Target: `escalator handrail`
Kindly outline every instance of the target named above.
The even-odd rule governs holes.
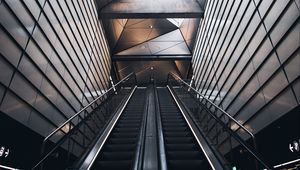
[[[215,107],[230,119],[234,122],[247,133],[251,136],[252,139],[254,144],[254,149],[256,146],[256,142],[254,134],[248,130],[248,129],[235,119],[228,113],[211,101],[206,97],[202,94],[200,93],[194,88],[183,80],[177,75],[171,72],[168,74],[168,78],[167,82],[169,82],[170,75],[171,76],[176,79],[177,79],[183,83],[199,95],[204,99]]]
[[[142,119],[140,131],[138,137],[139,138],[137,144],[135,155],[135,157],[132,170],[141,170],[143,165],[142,164],[144,150],[145,144],[145,140],[147,121],[148,121],[147,118],[149,105],[148,91],[145,91],[146,95],[144,96],[145,100],[144,102],[143,117]]]
[[[133,76],[134,76],[136,82],[136,76],[134,72],[132,73],[131,73],[125,77],[117,83],[114,86],[114,87],[109,88],[107,91],[99,96],[87,105],[75,114],[67,120],[61,125],[53,131],[46,137],[44,138],[43,143],[43,144],[50,138],[64,127],[75,118],[79,116],[79,115],[93,104],[104,96],[109,92],[112,90],[116,89],[114,88],[116,87],[123,82],[127,81],[129,79]]]
[[[208,102],[210,103],[218,109],[224,114],[228,116],[230,119],[236,123],[249,134],[252,138],[254,146],[254,151],[253,151],[249,148],[247,146],[243,141],[242,143],[240,139],[239,141],[239,136],[234,134],[234,131],[229,131],[231,130],[227,131],[244,146],[256,159],[254,160],[258,160],[265,168],[270,169],[271,169],[269,165],[267,165],[261,158],[257,156],[256,149],[256,144],[255,137],[247,128],[242,125],[226,112],[208,99],[203,95],[200,93],[194,88],[183,80],[177,75],[171,72],[168,75],[167,83],[169,83],[169,79],[171,75],[175,80],[177,79],[183,83],[195,92],[202,97]],[[222,122],[217,116],[209,112],[217,121],[221,121]],[[223,124],[222,126],[224,127]],[[226,129],[229,127],[225,128]]]
[[[160,108],[159,98],[158,96],[157,87],[155,86],[155,92],[154,90],[155,100],[155,109],[156,113],[157,129],[157,136],[158,134],[157,142],[159,150],[159,162],[160,170],[168,170],[167,165],[165,149],[164,142],[164,138],[162,128],[163,130],[162,124]],[[155,84],[156,86],[156,83],[154,83]]]

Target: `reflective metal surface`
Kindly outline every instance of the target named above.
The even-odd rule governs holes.
[[[120,77],[121,78],[132,72],[136,72],[138,85],[139,84],[145,84],[149,82],[150,80],[149,78],[151,74],[153,75],[158,84],[164,83],[166,80],[167,75],[168,71],[172,71],[176,73],[179,73],[175,64],[173,61],[118,61],[114,63],[116,64],[116,66],[119,71],[118,73]],[[149,70],[144,71],[144,69],[149,67],[153,67],[153,70],[147,69]]]
[[[200,4],[195,0],[166,0],[162,1],[156,0],[149,1],[141,0],[117,0],[119,1],[114,1],[110,3],[100,10],[100,16],[103,18],[164,18],[171,17],[169,18],[176,17],[192,17],[199,18],[203,16],[203,10]]]
[[[0,65],[1,69],[0,76],[0,84],[1,88],[0,99],[0,110],[41,135],[46,135],[52,130],[74,114],[82,107],[97,96],[103,93],[108,87],[108,80],[111,65],[110,60],[110,56],[104,34],[104,30],[101,24],[97,18],[97,12],[94,1],[23,1],[11,0],[0,2],[0,18],[1,22],[0,33],[1,40],[0,41]]]
[[[300,45],[299,32],[300,29],[299,20],[300,13],[296,1],[291,0],[285,1],[272,1],[250,0],[248,1],[208,1],[205,16],[202,21],[197,39],[192,61],[195,78],[195,86],[198,91],[229,113],[241,123],[255,134],[293,109],[299,106],[300,102],[299,97],[299,83],[300,77],[299,64],[299,49]],[[297,129],[297,125],[291,125],[291,129]],[[270,162],[279,163],[279,160],[270,160]],[[268,139],[269,142],[275,139]],[[297,69],[295,63],[298,63]],[[283,157],[281,154],[277,157]]]
[[[155,60],[155,65],[159,64],[159,68],[164,67],[168,68],[169,66],[165,63],[170,63],[175,66],[175,70],[180,70],[180,75],[186,78],[191,65],[187,63],[191,58],[193,48],[196,35],[200,20],[199,18],[148,18],[134,19],[130,18],[124,19],[111,19],[103,18],[103,22],[112,54],[112,60],[115,61],[139,61],[143,60],[143,63],[150,63],[145,65],[152,65],[151,60]],[[140,65],[135,65],[129,62],[126,62],[131,70],[138,70]],[[121,72],[119,69],[120,62],[117,62],[115,70],[119,73],[119,78],[123,77]],[[160,60],[170,60],[170,62],[157,62]],[[159,81],[164,79],[159,74]],[[179,60],[187,60],[181,62]],[[176,63],[175,60],[178,60]]]

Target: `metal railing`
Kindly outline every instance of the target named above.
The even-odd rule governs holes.
[[[109,121],[118,106],[127,94],[131,91],[133,86],[137,83],[135,73],[131,73],[128,75],[106,91],[106,92],[95,99],[67,120],[57,128],[44,138],[41,149],[41,160],[31,169],[36,169],[38,168],[43,169],[45,162],[48,166],[57,168],[57,164],[63,164],[60,166],[65,169],[70,167],[77,160],[79,156],[83,154],[86,148],[90,146],[94,141],[95,137],[103,130],[105,126]],[[48,143],[50,150],[45,154],[47,146]],[[123,86],[132,87],[128,89],[122,88]],[[64,160],[59,160],[62,156]],[[54,165],[50,164],[57,163]]]
[[[259,166],[265,168],[270,169],[268,165],[259,157],[256,151],[256,143],[254,134],[247,128],[225,111],[202,94],[197,91],[193,86],[192,88],[192,83],[188,83],[183,80],[177,75],[173,73],[168,74],[167,82],[177,94],[177,95],[185,105],[191,111],[193,119],[197,125],[210,141],[215,148],[217,152],[225,157],[231,165],[231,167],[238,166],[238,167],[252,165],[251,169],[258,169]],[[248,162],[244,165],[239,165],[238,160],[249,156],[253,158],[254,162]],[[252,142],[253,147],[251,147],[247,141],[248,138],[250,138]],[[238,153],[240,152],[245,152],[242,154]],[[249,170],[249,167],[245,168]]]

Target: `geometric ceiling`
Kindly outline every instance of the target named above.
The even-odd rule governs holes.
[[[104,19],[103,21],[112,54],[112,57],[116,56],[120,57],[125,56],[140,56],[142,60],[143,56],[191,56],[196,34],[200,19],[198,18],[178,18],[174,19],[166,18],[157,18],[153,19]]]
[[[96,0],[98,16],[102,23],[105,31],[105,36],[108,42],[111,56],[112,66],[112,72],[119,81],[130,73],[135,72],[139,82],[147,82],[150,75],[155,77],[156,83],[165,81],[169,72],[177,73],[181,77],[185,79],[190,78],[192,74],[191,59],[195,41],[200,22],[204,15],[206,4],[206,0],[118,0]],[[141,71],[153,66],[152,70]]]
[[[105,30],[105,36],[108,42],[110,49],[113,67],[112,71],[115,72],[116,77],[120,80],[130,73],[137,72],[137,80],[147,82],[150,74],[154,73],[156,81],[164,82],[169,72],[174,72],[183,78],[187,78],[192,74],[191,61],[190,63],[197,31],[204,13],[206,0],[118,0],[96,0],[98,13]],[[152,66],[153,70],[141,71]]]

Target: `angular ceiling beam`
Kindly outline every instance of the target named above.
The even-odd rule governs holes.
[[[181,60],[191,60],[192,56],[190,55],[164,55],[166,56],[159,55],[155,55],[133,56],[125,56],[121,55],[123,56],[114,56],[112,57],[112,61],[133,61],[150,60]]]
[[[196,0],[162,0],[164,1],[156,0],[149,1],[147,0],[144,1],[140,0],[129,0],[125,1],[119,0],[118,1],[114,1],[110,3],[104,7],[99,11],[99,17],[105,19],[129,18],[144,18],[142,19],[149,18],[202,18],[204,14],[204,10],[203,9]]]

